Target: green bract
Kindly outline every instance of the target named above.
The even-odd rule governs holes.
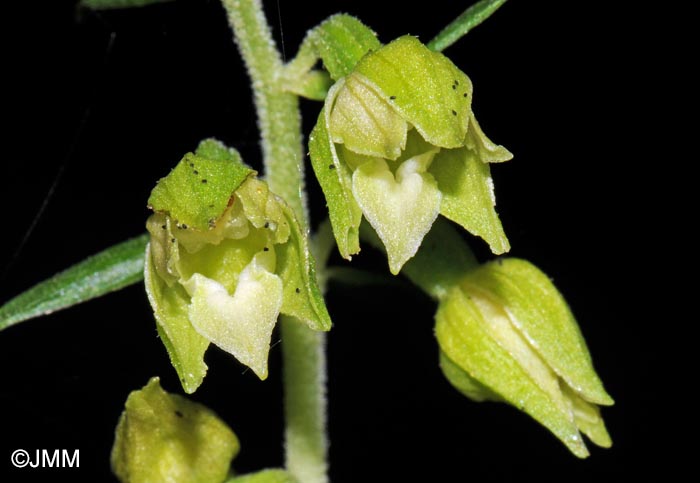
[[[579,432],[583,432],[598,446],[609,447],[611,442],[597,406],[614,404],[591,365],[591,359],[577,324],[563,298],[545,274],[526,261],[517,259],[505,259],[488,263],[467,273],[441,300],[436,317],[436,333],[441,350],[441,366],[446,376],[455,387],[475,401],[492,400],[508,402],[529,414],[555,434],[576,456],[586,457],[588,452]]]
[[[122,483],[153,483],[157,482],[218,483],[223,482],[229,472],[231,462],[240,449],[239,441],[233,431],[209,409],[175,394],[169,394],[162,389],[157,378],[152,378],[143,389],[131,392],[117,426],[111,457],[112,470]]]
[[[313,167],[326,196],[334,232],[341,254],[346,258],[359,251],[358,228],[363,214],[385,244],[392,273],[398,273],[404,263],[414,255],[439,213],[489,242],[492,252],[499,254],[509,250],[509,245],[495,210],[495,201],[488,163],[507,161],[513,156],[504,148],[493,144],[482,132],[471,110],[472,86],[468,77],[443,55],[429,50],[414,37],[404,36],[362,57],[352,72],[338,80],[330,90],[318,121],[311,135],[310,150]]]
[[[229,352],[263,379],[267,378],[267,359],[272,330],[280,313],[294,316],[315,330],[329,330],[330,320],[317,285],[313,262],[306,239],[289,207],[255,176],[255,172],[242,163],[238,154],[213,140],[202,142],[195,154],[187,154],[168,176],[160,181],[149,198],[149,205],[156,213],[149,218],[147,225],[151,238],[146,254],[145,275],[146,288],[156,317],[158,330],[187,393],[194,392],[201,383],[206,372],[203,356],[210,342]]]

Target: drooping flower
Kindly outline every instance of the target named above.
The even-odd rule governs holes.
[[[363,216],[370,222],[384,244],[392,273],[396,273],[415,254],[438,215],[442,214],[488,242],[493,252],[500,255],[510,249],[496,211],[489,163],[509,160],[513,157],[506,149],[491,142],[482,132],[471,109],[472,85],[468,77],[443,55],[429,50],[414,37],[404,36],[362,57],[351,72],[340,78],[330,90],[310,140],[310,150],[313,167],[325,194],[335,235],[340,252],[346,258],[359,251],[358,227]]]
[[[309,252],[305,235],[287,204],[270,191],[265,183],[257,178],[255,172],[241,162],[239,154],[212,139],[201,143],[196,152],[188,154],[154,189],[148,203],[155,212],[146,223],[151,238],[147,251],[145,278],[147,292],[156,317],[158,330],[187,393],[191,393],[200,385],[206,372],[203,355],[210,342],[229,352],[263,379],[267,377],[267,360],[272,330],[280,313],[294,316],[316,330],[329,330],[330,320],[316,281],[313,258]]]
[[[440,362],[442,370],[450,382],[467,397],[477,401],[491,400],[506,402],[524,411],[550,430],[578,457],[588,457],[588,451],[579,432],[586,434],[592,442],[605,448],[612,444],[597,406],[614,404],[592,366],[591,358],[579,328],[564,299],[545,274],[528,262],[518,259],[504,259],[487,263],[468,272],[440,301],[436,319],[436,334],[441,349]]]

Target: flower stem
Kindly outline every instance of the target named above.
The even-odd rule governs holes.
[[[283,62],[272,38],[269,26],[265,18],[260,0],[222,0],[239,49],[251,79],[259,125],[266,178],[271,190],[284,199],[292,207],[302,227],[309,227],[304,184],[303,149],[298,97],[283,88]],[[283,350],[283,374],[285,414],[286,467],[302,483],[327,483],[327,449],[325,383],[325,334],[311,330],[294,319],[282,317],[280,322]]]
[[[295,94],[283,90],[284,75],[282,59],[273,41],[268,23],[265,18],[260,0],[222,0],[235,35],[235,39],[248,71],[251,80],[261,137],[261,143],[266,179],[272,191],[283,198],[292,207],[302,226],[308,226],[308,219],[304,181],[303,149],[298,98]]]

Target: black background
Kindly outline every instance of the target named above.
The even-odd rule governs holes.
[[[553,278],[577,316],[599,373],[617,404],[603,413],[615,445],[610,451],[591,447],[592,457],[578,461],[555,438],[528,417],[505,405],[472,403],[449,386],[438,369],[436,343],[432,332],[435,304],[404,281],[382,288],[352,288],[333,283],[327,300],[335,325],[329,337],[331,475],[333,482],[426,480],[430,481],[623,481],[652,462],[629,463],[650,431],[640,418],[644,402],[633,395],[645,374],[632,364],[638,342],[627,307],[637,276],[628,261],[636,255],[625,186],[635,182],[625,141],[629,125],[627,69],[636,48],[626,31],[630,18],[618,12],[591,13],[592,2],[513,1],[446,52],[474,81],[474,110],[489,137],[515,153],[513,162],[492,167],[500,216],[513,247],[511,254],[531,260]],[[146,9],[101,13],[77,12],[74,1],[14,2],[3,21],[4,138],[0,197],[3,221],[0,261],[0,303],[87,255],[142,232],[147,213],[145,202],[153,184],[204,137],[214,136],[239,149],[250,165],[259,166],[257,132],[247,79],[220,5],[215,1],[182,0]],[[158,374],[166,390],[181,391],[157,332],[141,285],[68,310],[0,332],[0,481],[48,481],[59,476],[70,481],[115,481],[108,469],[113,430],[127,394]],[[242,472],[282,465],[280,347],[271,349],[271,378],[262,384],[231,357],[212,347],[207,354],[209,374],[193,398],[213,408],[233,427],[243,444],[234,466]],[[337,0],[315,5],[279,0],[266,3],[278,40],[282,29],[287,57],[293,55],[306,30],[338,10],[357,15],[377,32],[384,43],[407,32],[428,40],[463,9],[466,3],[434,0],[419,8],[395,2]],[[80,448],[80,469],[12,469],[8,456],[15,449]],[[367,248],[356,261],[384,274],[384,262]],[[310,172],[314,222],[321,221],[324,204]],[[307,134],[320,105],[303,102]],[[469,241],[483,260],[490,256],[481,240]]]

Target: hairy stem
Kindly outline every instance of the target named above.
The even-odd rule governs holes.
[[[272,37],[259,0],[222,0],[238,46],[251,78],[260,132],[266,178],[271,190],[285,199],[295,212],[302,226],[309,227],[304,182],[301,123],[297,96],[284,90],[283,63]],[[325,383],[325,334],[312,331],[294,319],[281,317],[284,371],[286,464],[288,470],[302,483],[327,483],[327,449]]]

